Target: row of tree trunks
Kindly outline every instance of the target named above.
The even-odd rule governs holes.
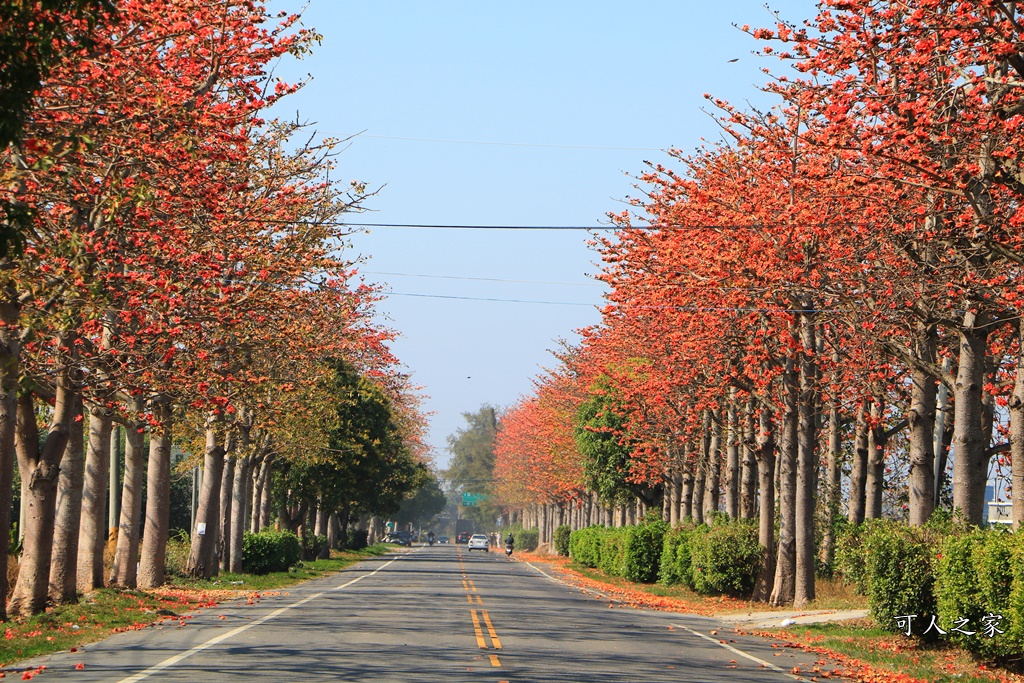
[[[33,391],[23,391],[17,398],[15,433],[15,445],[22,482],[22,495],[25,507],[24,541],[17,582],[7,610],[28,617],[44,610],[47,603],[56,517],[57,493],[60,467],[72,429],[81,429],[73,420],[80,402],[66,363],[59,370],[52,418],[45,438],[41,439],[36,418],[36,401]],[[59,340],[61,352],[70,358],[73,340],[67,337]]]

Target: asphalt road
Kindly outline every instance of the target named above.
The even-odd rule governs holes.
[[[759,683],[795,680],[790,671],[795,665],[806,671],[815,658],[797,650],[772,648],[769,640],[739,636],[726,631],[711,635],[719,624],[712,619],[618,607],[555,581],[531,564],[510,561],[500,552],[467,551],[464,546],[432,546],[370,561],[247,605],[244,600],[202,610],[180,627],[176,621],[118,635],[74,653],[63,652],[18,666],[17,671],[45,663],[44,679],[133,683],[142,681],[219,682],[237,681],[464,682],[622,682],[729,681]]]

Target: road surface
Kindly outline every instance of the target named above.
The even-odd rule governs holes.
[[[372,560],[249,605],[243,600],[200,611],[182,627],[176,621],[115,636],[72,653],[62,652],[8,669],[7,677],[30,666],[47,665],[43,679],[137,683],[142,681],[207,682],[298,681],[485,683],[568,682],[696,682],[719,681],[770,683],[794,680],[793,666],[807,672],[815,657],[796,650],[772,648],[769,641],[723,631],[711,636],[719,623],[707,618],[618,607],[557,582],[529,563],[511,561],[499,552],[467,551],[464,546],[436,545]]]

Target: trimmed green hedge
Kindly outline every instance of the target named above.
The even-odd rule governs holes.
[[[554,548],[556,553],[561,556],[569,556],[569,545],[571,533],[571,527],[568,525],[561,525],[556,528],[554,535]]]
[[[691,541],[698,528],[690,524],[683,527],[669,530],[664,536],[662,554],[660,559],[659,580],[663,585],[670,586],[682,584],[692,589],[693,585],[691,558]]]
[[[868,597],[872,615],[881,627],[894,632],[905,631],[905,625],[897,623],[896,617],[914,616],[910,626],[912,635],[955,643],[984,658],[997,661],[1018,658],[1024,651],[1024,533],[1012,534],[1001,528],[987,529],[969,528],[947,516],[939,515],[923,527],[910,527],[903,523],[890,520],[875,520],[847,529],[837,545],[837,569],[844,580],[859,587]],[[944,635],[933,628],[927,635],[933,616]]]
[[[601,542],[601,534],[605,527],[591,526],[571,532],[569,543],[569,556],[576,562],[586,567],[595,568],[599,565]]]
[[[536,550],[539,543],[539,531],[536,527],[527,529],[518,524],[507,527],[501,535],[501,544],[503,548],[504,540],[511,533],[515,540],[515,550],[530,551]]]
[[[648,583],[659,580],[666,585],[682,584],[708,594],[729,594],[740,595],[752,589],[760,557],[760,549],[757,543],[757,528],[749,522],[728,522],[723,519],[710,526],[706,525],[669,529],[668,525],[658,520],[639,525],[617,528],[591,527],[571,532],[568,554],[579,564],[601,570],[608,575],[626,578],[631,581]]]
[[[243,564],[247,572],[254,574],[264,574],[277,571],[286,571],[301,560],[302,549],[299,537],[293,533],[289,532],[264,531],[255,534],[245,533],[243,539]]]
[[[692,581],[693,589],[699,593],[710,595],[748,596],[753,590],[760,563],[761,553],[756,522],[739,520],[714,524],[699,533],[692,534],[690,538]]]
[[[602,535],[602,540],[599,557],[598,569],[611,576],[623,577],[625,572],[625,527],[605,529]]]
[[[899,631],[895,617],[903,615],[936,613],[933,589],[935,578],[932,561],[935,556],[934,540],[925,529],[890,520],[875,520],[867,529],[862,538],[866,583],[870,612],[883,628]]]
[[[936,566],[936,600],[940,626],[949,632],[947,637],[967,649],[989,658],[1024,652],[1019,628],[1010,629],[1021,615],[1012,613],[1011,595],[1015,590],[1019,594],[1023,589],[1014,575],[1020,573],[1014,561],[1021,559],[1022,540],[1000,530],[983,531],[975,530],[966,534],[947,538],[942,545]],[[983,628],[988,617],[998,629],[1008,632],[989,637]],[[968,619],[968,624],[959,631],[952,631],[958,619]],[[962,632],[974,631],[973,635]]]
[[[746,596],[753,590],[761,557],[756,520],[728,520],[721,518],[710,524],[695,526],[690,523],[670,531],[664,537],[659,580],[667,586],[682,584],[702,594]]]
[[[663,540],[669,526],[664,522],[659,520],[625,528],[623,543],[623,576],[630,581],[641,583],[652,583],[658,579],[660,559],[663,549]]]

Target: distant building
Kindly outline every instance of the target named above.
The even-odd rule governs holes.
[[[986,522],[993,524],[1004,524],[1008,525],[1012,524],[1012,502],[989,502],[986,507]]]
[[[1012,502],[1008,501],[995,501],[995,488],[992,484],[986,485],[985,498],[986,505],[983,509],[983,522],[995,524],[1012,524]]]

